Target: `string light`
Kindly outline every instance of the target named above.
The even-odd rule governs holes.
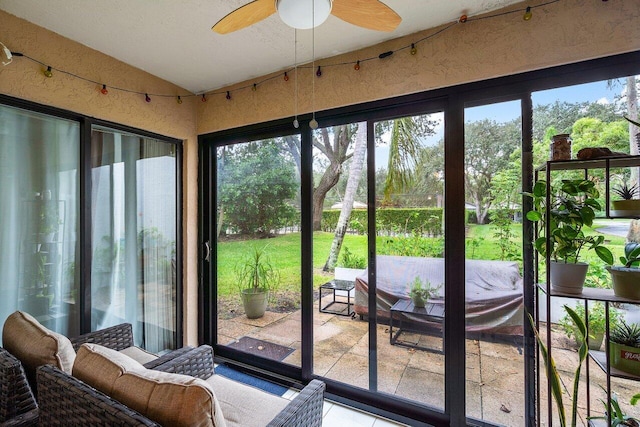
[[[177,98],[176,102],[179,104],[182,104],[183,103],[183,99],[182,101],[181,96],[178,95]]]
[[[108,91],[105,84],[104,85],[103,83],[102,88],[100,91],[103,95],[107,95],[108,93]]]
[[[201,101],[204,102],[208,101],[207,100],[206,97],[207,96],[203,93],[201,97]]]
[[[294,93],[294,118],[293,125],[295,129],[299,129],[298,112],[298,86],[297,51],[297,30],[298,29],[294,28],[294,68],[295,74],[296,80],[295,78]],[[288,78],[287,74],[285,71],[285,82]]]
[[[522,13],[522,9],[516,9],[511,11],[501,12],[477,18],[470,18],[465,14],[461,15],[457,21],[445,26],[426,36],[413,42],[406,46],[379,54],[377,58],[382,59],[390,56],[397,51],[405,49],[410,49],[410,53],[414,56],[417,52],[417,44],[427,41],[448,30],[458,23],[465,23],[471,20],[480,20],[498,17],[518,13]],[[53,68],[45,63],[39,60],[19,52],[12,52],[6,48],[2,51],[7,58],[23,57],[44,67],[43,74],[48,78],[53,77]],[[521,18],[526,21],[531,20],[533,15],[533,9],[547,6],[551,4],[560,2],[560,0],[549,0],[541,4],[534,6],[527,6]],[[56,69],[56,71],[67,75],[102,87],[101,94],[106,88],[106,84],[60,69]],[[360,62],[365,62],[375,59],[375,57],[360,59],[355,62],[343,62],[332,64],[324,64],[325,67],[339,66],[353,64],[354,70],[358,71],[360,68]],[[110,89],[124,92],[132,94],[145,95],[145,102],[151,102],[151,99],[147,93],[121,87],[110,86]],[[249,84],[238,88],[236,90],[248,89],[271,80],[275,78],[279,78],[280,74],[276,74],[265,78],[256,83]],[[174,97],[177,95],[161,94],[154,94],[154,96],[165,97]],[[225,90],[207,93],[211,95],[224,94]],[[289,76],[286,70],[283,77],[285,81],[289,81]],[[319,65],[316,74],[320,78],[322,71]],[[226,91],[226,98],[230,101],[231,97],[230,91]],[[311,65],[312,70],[315,69],[315,55]],[[206,94],[202,93],[202,102],[206,102]],[[182,97],[196,97],[196,94],[189,94]],[[295,70],[297,72],[297,61],[293,68],[287,71]],[[299,68],[309,68],[309,66],[303,66]],[[1,64],[6,65],[7,61]],[[313,121],[315,121],[315,110],[314,117]],[[608,0],[602,0],[604,3]]]
[[[312,78],[312,118],[309,123],[310,129],[314,130],[318,128],[318,123],[315,117],[315,79]],[[312,65],[311,70],[313,71],[315,64],[315,27],[312,27]],[[315,5],[312,1],[312,22],[315,22]],[[321,70],[319,65],[315,76],[321,77]]]
[[[253,92],[257,91],[257,85],[258,84],[254,83],[252,89],[252,91],[255,91]]]

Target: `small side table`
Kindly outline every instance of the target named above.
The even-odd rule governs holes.
[[[440,304],[426,303],[424,308],[417,308],[410,299],[400,299],[390,308],[390,345],[397,345],[443,354],[443,350],[425,347],[399,340],[400,335],[404,332],[414,332],[420,334],[424,332],[415,329],[403,328],[403,314],[409,314],[423,318],[428,321],[440,324],[442,325],[443,348],[444,350],[444,307]],[[397,330],[394,335],[394,321],[398,320],[398,325]]]
[[[354,317],[355,313],[352,308],[353,304],[351,301],[351,292],[355,287],[355,282],[344,280],[335,280],[322,284],[319,289],[319,312],[335,314],[345,316]],[[332,295],[332,301],[323,306],[322,301],[323,295],[323,291],[330,291]],[[347,302],[336,300],[336,291],[345,291]],[[336,304],[343,306],[343,310],[331,310],[330,307]],[[346,304],[346,313],[344,307]],[[326,292],[327,295],[330,292]]]

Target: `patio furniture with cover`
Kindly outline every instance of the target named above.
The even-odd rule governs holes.
[[[517,262],[506,261],[466,260],[465,305],[466,331],[471,333],[495,335],[522,336],[524,315],[523,306],[523,282]],[[423,283],[428,280],[433,287],[444,283],[444,259],[379,255],[376,259],[376,283],[377,287],[376,304],[378,320],[389,321],[390,309],[399,299],[409,299],[410,285],[418,276]],[[368,269],[356,279],[355,312],[362,317],[368,315]],[[403,314],[409,322],[440,328],[440,324],[432,324],[419,317]],[[444,285],[439,290],[439,296],[430,302],[444,305]]]
[[[79,349],[73,369],[73,376],[51,365],[39,367],[37,377],[40,394],[40,426],[83,425],[200,426],[233,427],[245,426],[292,427],[321,427],[324,383],[314,379],[291,401],[215,374],[212,347],[203,345],[152,370],[147,369],[134,360],[123,354],[95,344],[85,344]]]

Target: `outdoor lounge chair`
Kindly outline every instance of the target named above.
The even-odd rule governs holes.
[[[38,369],[37,379],[40,392],[40,426],[80,425],[126,425],[145,426],[168,425],[176,426],[189,425],[208,425],[232,427],[265,425],[269,427],[320,427],[322,422],[324,383],[314,379],[291,401],[215,374],[212,347],[203,345],[156,367],[161,372],[148,370],[125,355],[97,345],[87,344],[79,349],[72,376],[52,366],[43,366]]]

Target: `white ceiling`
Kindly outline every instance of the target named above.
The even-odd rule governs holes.
[[[249,2],[249,0],[0,0],[0,9],[55,32],[171,82],[194,93],[199,93],[290,68],[294,63],[294,30],[282,23],[277,14],[248,28],[226,35],[220,35],[211,31],[211,26],[229,12]],[[520,0],[384,0],[385,4],[394,9],[402,18],[402,23],[391,33],[373,31],[353,26],[333,16],[315,30],[315,58],[324,58],[351,51],[457,20],[460,15],[466,14],[470,17],[515,3]],[[312,42],[312,30],[298,30],[298,63],[311,62]],[[12,40],[0,40],[10,48]]]

